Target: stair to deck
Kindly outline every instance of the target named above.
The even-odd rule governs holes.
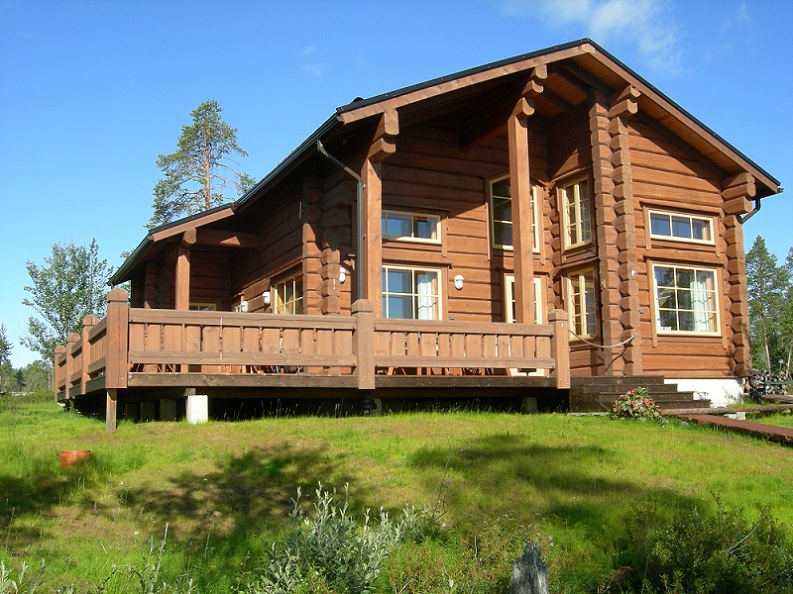
[[[649,396],[661,410],[702,408],[710,406],[710,400],[695,400],[693,392],[679,390],[677,384],[666,384],[662,376],[619,376],[609,377],[575,376],[571,378],[570,399],[570,412],[608,412],[618,398],[632,388],[643,387],[647,389]]]

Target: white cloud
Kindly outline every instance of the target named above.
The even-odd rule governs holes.
[[[317,48],[313,45],[308,45],[300,48],[296,54],[295,59],[303,71],[313,76],[320,76],[323,74],[325,67],[325,63],[320,60],[313,59]]]
[[[678,47],[677,29],[673,22],[668,0],[504,0],[503,9],[507,14],[525,17],[540,17],[556,28],[578,28],[587,36],[606,47],[610,41],[628,41],[636,46],[643,59],[655,69],[675,74],[679,69],[681,56]]]

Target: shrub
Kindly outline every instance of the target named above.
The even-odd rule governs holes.
[[[717,496],[715,510],[707,511],[697,506],[679,507],[671,513],[660,509],[657,503],[653,502],[636,505],[627,523],[627,538],[620,561],[632,570],[632,586],[644,594],[690,592],[701,594],[728,592],[735,594],[765,593],[784,594],[793,593],[793,541],[788,530],[773,518],[768,508],[762,509],[754,523],[747,520],[742,511],[727,510]]]
[[[663,419],[656,404],[649,396],[647,389],[642,387],[637,387],[620,396],[615,402],[612,408],[611,413],[613,418],[626,419],[650,419],[661,423]]]
[[[358,520],[349,512],[349,487],[345,485],[343,500],[337,501],[336,490],[324,491],[320,482],[316,492],[317,501],[312,504],[313,516],[307,516],[301,505],[302,495],[299,487],[293,510],[290,515],[291,531],[284,542],[277,542],[272,545],[266,567],[258,577],[241,587],[244,592],[260,592],[264,594],[281,594],[307,592],[365,593],[370,592],[388,554],[397,543],[409,539],[419,539],[428,531],[421,527],[427,516],[415,512],[412,508],[406,508],[399,521],[393,521],[383,509],[379,510],[377,520],[372,520],[368,508]]]

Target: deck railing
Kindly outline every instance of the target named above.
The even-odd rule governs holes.
[[[391,373],[461,375],[471,373],[509,373],[513,370],[538,370],[553,378],[557,388],[569,388],[569,363],[567,314],[559,310],[550,313],[548,325],[381,319],[375,318],[371,302],[362,299],[353,304],[352,316],[281,315],[222,312],[129,309],[125,290],[115,289],[109,293],[107,317],[100,321],[94,316],[84,318],[82,335],[70,334],[66,346],[55,349],[55,399],[67,399],[96,390],[127,388],[136,377],[169,377],[178,382],[175,374],[230,375],[238,376],[298,374],[314,376],[348,376],[359,389],[374,389],[377,375]],[[183,376],[186,388],[190,378]]]

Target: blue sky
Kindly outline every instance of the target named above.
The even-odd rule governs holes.
[[[28,280],[25,261],[42,262],[55,242],[87,244],[95,237],[108,263],[120,266],[120,252],[133,249],[142,239],[151,213],[152,189],[161,174],[155,164],[158,154],[173,152],[182,125],[190,123],[189,113],[207,98],[219,101],[226,122],[239,129],[238,143],[250,153],[240,168],[260,179],[343,104],[478,65],[589,36],[786,185],[793,184],[793,3],[782,0],[500,0],[308,1],[0,0],[0,280],[0,318],[15,346],[11,362],[19,368],[36,358],[19,344],[32,310],[22,305]],[[764,200],[762,210],[744,227],[747,249],[759,233],[781,262],[793,244],[793,196],[785,194]]]

